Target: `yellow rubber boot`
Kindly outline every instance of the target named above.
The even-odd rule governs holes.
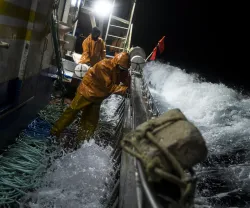
[[[100,109],[100,104],[96,104],[92,103],[92,104],[87,106],[83,109],[82,116],[79,129],[78,132],[78,139],[77,137],[78,143],[90,138],[94,133],[98,124]]]
[[[87,106],[91,104],[92,103],[82,96],[78,92],[70,105],[64,112],[61,116],[56,122],[51,130],[51,134],[56,136],[59,137],[60,133],[69,125],[73,122],[77,115],[79,111],[84,109]]]

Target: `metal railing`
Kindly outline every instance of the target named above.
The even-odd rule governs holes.
[[[148,113],[152,114],[151,115],[151,117],[158,117],[160,114],[160,112],[155,103],[155,101],[152,95],[146,82],[144,77],[142,75],[142,94],[146,102],[147,106]]]
[[[120,165],[121,160],[121,156],[123,152],[120,146],[120,142],[122,138],[123,134],[123,126],[125,114],[124,110],[127,104],[132,109],[134,108],[132,100],[133,96],[131,93],[131,96],[123,100],[118,108],[117,107],[116,113],[119,117],[117,126],[116,127],[114,136],[116,139],[116,141],[113,152],[111,154],[111,158],[114,163],[114,168],[115,170],[111,176],[114,179],[111,186],[111,193],[105,204],[105,208],[117,208],[119,205],[119,193],[120,179],[119,174],[120,176],[121,163]],[[141,164],[138,160],[134,158],[134,163],[129,165],[133,165],[135,169],[135,173],[136,189],[135,191],[137,195],[137,208],[143,208],[145,203],[145,196],[148,202],[152,208],[162,208],[162,206],[157,202],[156,197],[149,185],[147,181]],[[148,119],[154,118],[160,115],[160,113],[156,105],[153,97],[150,92],[148,85],[143,76],[136,73],[132,75],[132,81],[134,82],[133,76],[140,77],[141,85],[140,84],[141,89],[136,89],[141,91],[143,99],[144,105],[146,107],[147,115]],[[129,112],[129,116],[131,116],[131,130],[135,128],[137,124],[133,122],[134,116],[133,112]],[[130,102],[126,104],[126,100],[130,99]],[[133,85],[131,82],[131,87]]]
[[[138,204],[144,204],[145,202],[145,196],[147,199],[147,201],[150,205],[150,207],[155,208],[162,208],[162,206],[157,202],[156,197],[150,186],[147,181],[142,165],[140,161],[134,158],[135,162],[136,174],[138,175],[138,179],[140,180],[141,187],[143,195],[142,197],[137,197],[139,198],[137,199],[142,201]],[[146,108],[147,119],[151,119],[160,116],[160,112],[156,105],[153,97],[150,91],[147,83],[142,73],[141,74],[135,73],[134,75],[138,77],[141,81],[141,91],[144,103],[144,105]],[[135,129],[136,128],[138,124],[134,123],[133,129]],[[140,91],[140,88],[136,90]],[[138,207],[138,208],[142,208],[143,206],[142,207]]]

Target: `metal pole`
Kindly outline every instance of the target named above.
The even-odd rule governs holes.
[[[117,208],[118,206],[119,201],[118,197],[117,197],[112,207],[113,208]]]
[[[137,200],[137,204],[138,208],[143,208],[143,198],[142,187],[138,171],[137,172],[136,162],[136,158],[134,158],[135,175],[136,185]]]
[[[131,13],[129,23],[129,27],[127,28],[129,28],[126,35],[126,39],[125,46],[126,46],[128,40],[128,36],[130,31],[131,24],[133,17],[136,4],[136,1],[134,1],[133,7]]]
[[[67,0],[65,6],[63,16],[62,22],[63,22],[67,24],[68,23],[68,19],[69,13],[71,6],[71,0]]]
[[[151,56],[153,54],[153,50],[147,58],[146,59],[146,63],[147,61]]]
[[[95,27],[96,27],[96,25],[95,16],[91,14],[89,14],[92,28]]]
[[[149,187],[144,173],[141,166],[141,164],[137,159],[136,165],[138,169],[138,171],[140,178],[143,189],[152,207],[153,208],[159,208],[162,207],[158,205],[153,194],[152,193]]]
[[[78,6],[78,17],[79,19],[79,15],[81,11],[81,6],[82,8],[85,4],[85,0],[82,0],[78,1],[77,8]],[[75,34],[78,22],[78,18],[76,22],[75,22],[73,31],[72,35],[75,36]]]
[[[78,21],[78,19],[75,23],[72,35],[75,36],[76,29],[77,27]]]
[[[130,33],[129,40],[127,49],[128,51],[131,47],[132,31],[133,31],[133,25],[132,23],[130,29]]]
[[[111,21],[114,7],[115,3],[115,0],[114,0],[112,6],[112,8],[109,18],[107,29],[105,37],[105,41],[106,43],[107,39],[108,34]]]
[[[99,25],[98,26],[101,32],[101,36],[103,37],[103,27],[104,23],[103,19],[99,18]]]

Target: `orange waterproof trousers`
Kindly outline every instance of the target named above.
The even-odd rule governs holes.
[[[97,126],[99,118],[100,107],[101,103],[94,103],[90,101],[87,100],[87,99],[77,92],[77,93],[69,107],[68,107],[54,125],[51,131],[53,135],[59,136],[62,131],[73,122],[77,115],[79,111],[82,111],[82,113],[80,125],[78,132],[78,139],[77,137],[78,142],[80,142],[92,136]]]

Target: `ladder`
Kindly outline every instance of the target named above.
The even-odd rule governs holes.
[[[105,41],[107,44],[107,40],[110,38],[115,38],[123,40],[124,44],[123,43],[123,47],[119,47],[110,45],[105,45],[109,47],[118,49],[122,51],[128,51],[130,48],[132,33],[133,26],[132,22],[135,8],[136,4],[136,0],[134,0],[134,1],[131,12],[130,11],[130,16],[129,20],[126,20],[113,15],[113,10],[115,3],[116,0],[113,0],[112,10],[110,15],[109,18],[107,29],[105,37]],[[121,30],[126,32],[126,36],[124,37],[120,37],[116,35],[112,34],[111,35],[110,28],[114,28],[117,30]],[[126,25],[127,26],[122,26],[116,25],[111,22],[114,20],[115,20]]]

